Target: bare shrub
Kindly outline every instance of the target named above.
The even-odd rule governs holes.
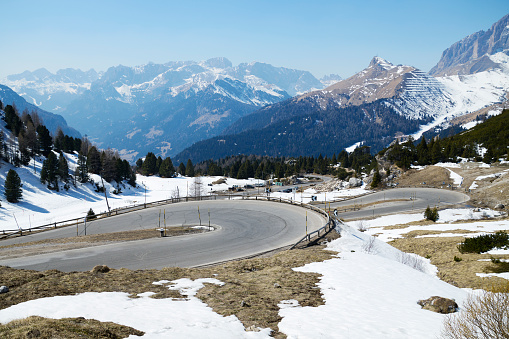
[[[192,196],[196,198],[200,198],[202,194],[202,187],[203,185],[201,177],[195,177],[191,186],[191,192]]]
[[[356,226],[357,228],[360,232],[364,232],[367,231],[367,226],[363,220],[360,220],[356,222]]]
[[[368,241],[364,242],[362,249],[365,253],[372,254],[377,254],[378,252],[378,250],[376,244],[376,238],[371,236]]]
[[[479,295],[470,295],[464,304],[460,313],[456,315],[447,317],[444,321],[444,327],[441,334],[442,338],[459,339],[468,339],[472,338],[481,339],[486,339],[509,338],[509,293],[499,293],[484,291]]]
[[[419,271],[424,272],[425,272],[425,267],[423,261],[418,256],[409,254],[408,253],[400,252],[398,255],[397,259],[399,262]]]

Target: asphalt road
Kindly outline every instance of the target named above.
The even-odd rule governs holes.
[[[114,268],[144,269],[153,268],[157,269],[170,266],[189,267],[204,265],[248,256],[293,244],[305,235],[306,227],[306,212],[309,233],[325,225],[324,218],[315,212],[292,205],[273,202],[245,200],[218,200],[212,201],[186,202],[148,209],[92,222],[87,224],[87,234],[96,234],[130,230],[155,228],[159,223],[159,212],[165,209],[167,226],[199,225],[198,210],[199,205],[203,225],[208,225],[208,213],[210,209],[211,223],[218,226],[216,231],[200,234],[125,242],[10,259],[0,260],[0,264],[11,267],[38,270],[57,269],[63,271],[82,271],[89,270],[96,265],[101,264]],[[76,227],[73,226],[2,241],[1,245],[46,239],[76,236]],[[84,233],[83,225],[77,232]]]
[[[428,206],[442,208],[448,206],[462,204],[470,199],[467,195],[456,190],[451,190],[427,188],[398,188],[378,192],[357,198],[329,204],[331,209],[338,209],[338,216],[343,219],[366,218],[376,216],[423,210]],[[353,205],[361,206],[361,210],[353,211],[341,212],[341,208],[355,206]]]
[[[12,259],[1,259],[2,253],[0,248],[0,265],[37,270],[57,269],[63,271],[86,271],[99,264],[107,265],[112,268],[146,269],[172,266],[187,267],[199,266],[248,256],[282,247],[294,243],[304,236],[306,227],[306,212],[307,216],[308,233],[322,227],[325,221],[318,213],[292,205],[273,202],[245,200],[217,200],[214,201],[186,202],[148,209],[87,223],[87,234],[96,234],[143,229],[153,229],[159,225],[159,213],[165,210],[167,226],[199,225],[198,215],[199,206],[203,226],[208,224],[208,214],[210,210],[211,224],[218,226],[216,231],[200,234],[116,243]],[[365,218],[374,216],[422,210],[429,206],[444,206],[461,204],[468,200],[468,196],[457,191],[422,188],[402,188],[383,191],[330,205],[331,210],[354,205],[365,205],[360,210],[338,213],[341,219]],[[77,231],[73,226],[1,241],[0,245],[5,245],[45,239],[70,237],[85,233],[82,224]]]

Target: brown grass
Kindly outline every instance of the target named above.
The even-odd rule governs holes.
[[[178,291],[170,290],[166,287],[152,284],[153,282],[165,279],[170,281],[182,278],[216,278],[226,284],[222,286],[208,285],[196,295],[210,306],[215,312],[225,315],[236,315],[246,327],[270,327],[275,337],[285,337],[278,330],[279,317],[277,304],[282,300],[295,299],[303,306],[317,306],[324,303],[317,285],[319,274],[297,272],[291,269],[308,263],[326,260],[334,256],[333,252],[323,250],[323,246],[316,246],[311,248],[281,252],[268,258],[260,258],[236,261],[213,267],[188,269],[172,267],[159,270],[143,270],[133,271],[125,269],[112,270],[106,273],[76,272],[65,273],[54,270],[41,272],[26,270],[19,270],[7,267],[0,267],[0,281],[11,290],[7,293],[0,295],[0,310],[25,301],[46,297],[62,295],[71,295],[84,292],[110,292],[115,291],[128,293],[134,298],[140,293],[149,291],[157,293],[152,297],[159,298],[182,298]]]
[[[450,177],[450,172],[446,169],[441,167],[433,166],[429,166],[422,170],[410,169],[394,180],[399,183],[399,186],[423,186],[444,187],[448,185],[453,183]],[[426,184],[422,185],[424,181]]]
[[[79,338],[125,338],[131,335],[142,336],[144,332],[136,330],[130,327],[120,325],[110,322],[101,322],[92,319],[76,318],[65,318],[57,320],[33,316],[25,319],[16,320],[4,325],[0,324],[0,337],[12,339],[39,338],[60,338],[64,339]]]
[[[486,254],[460,253],[456,246],[466,238],[462,237],[411,238],[413,237],[392,240],[389,244],[405,252],[411,253],[415,253],[423,257],[430,258],[432,264],[437,266],[439,278],[453,285],[463,288],[483,288],[498,281],[503,281],[504,279],[495,277],[489,278],[479,278],[475,273],[485,273],[490,272],[494,264],[488,261],[477,261],[480,259],[489,259],[493,256]],[[458,262],[454,260],[455,256],[462,259]],[[498,256],[497,257],[502,258],[505,256]]]
[[[403,234],[404,239],[405,238],[414,238],[419,236],[430,235],[434,235],[446,233],[457,234],[478,233],[478,232],[467,230],[457,229],[455,230],[442,231],[438,230],[416,230]]]

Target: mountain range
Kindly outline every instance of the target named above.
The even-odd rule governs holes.
[[[509,89],[509,15],[506,15],[488,30],[475,33],[455,43],[445,50],[436,66],[428,73],[408,65],[394,65],[381,57],[375,56],[365,69],[345,80],[333,74],[318,80],[311,73],[256,62],[234,65],[226,58],[215,58],[200,62],[182,61],[133,67],[119,66],[109,68],[106,72],[61,70],[53,74],[43,69],[11,76],[1,81],[38,106],[60,114],[73,126],[80,126],[80,130],[103,148],[110,147],[118,149],[125,158],[132,160],[150,151],[162,156],[172,156],[178,161],[196,161],[236,154],[285,155],[308,155],[329,154],[362,143],[372,146],[373,150],[381,149],[399,136],[408,135],[418,138],[424,133],[439,132],[467,116],[475,119],[476,112],[495,114],[502,109],[493,105],[504,103]]]
[[[156,64],[152,63],[135,67],[118,66],[109,68],[106,72],[100,73],[90,70],[86,72],[71,69],[61,70],[53,74],[44,69],[9,76],[2,81],[36,105],[62,115],[71,125],[80,126],[80,130],[101,147],[117,148],[123,156],[132,160],[138,155],[152,150],[163,156],[172,155],[199,140],[217,135],[236,120],[268,104],[272,104],[340,80],[339,76],[333,74],[323,78],[323,83],[308,72],[280,67],[258,62],[244,63],[234,66],[227,58],[214,58],[202,62],[184,61]]]
[[[232,154],[295,155],[304,154],[309,155],[330,154],[360,143],[370,145],[375,152],[385,147],[397,137],[407,135],[418,138],[425,132],[437,132],[449,127],[459,118],[469,114],[475,120],[475,112],[481,111],[490,115],[501,113],[502,106],[492,106],[505,102],[509,88],[509,15],[506,15],[486,32],[478,32],[454,44],[444,52],[438,64],[428,74],[412,66],[395,65],[379,57],[374,57],[367,68],[349,78],[336,83],[324,89],[309,92],[275,104],[269,105],[240,119],[225,129],[223,135],[199,142],[177,155],[176,160],[183,161],[188,158],[196,161],[222,157]]]

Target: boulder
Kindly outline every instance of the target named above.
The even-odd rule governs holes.
[[[349,179],[349,186],[352,187],[358,187],[362,185],[362,180],[358,178],[353,178],[353,177]]]
[[[0,294],[6,293],[9,292],[9,288],[6,286],[0,286]]]
[[[419,300],[417,303],[424,309],[443,314],[453,313],[457,311],[458,307],[457,303],[452,299],[437,296],[433,296],[425,300]]]
[[[494,209],[501,210],[505,208],[505,206],[501,203],[499,203],[495,205]]]
[[[89,272],[94,273],[106,273],[110,271],[110,268],[108,266],[104,265],[97,265]]]

